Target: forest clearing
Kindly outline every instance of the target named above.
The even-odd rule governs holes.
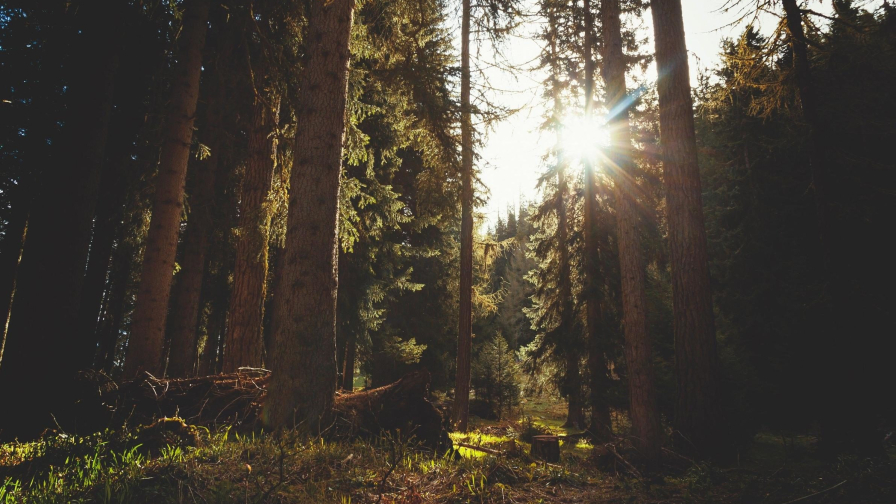
[[[896,211],[896,5],[880,0],[0,0],[0,504],[57,502],[198,503],[595,503],[891,504],[896,502],[896,374],[891,341],[896,335],[896,268],[891,237]]]

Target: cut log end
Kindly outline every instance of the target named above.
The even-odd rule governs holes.
[[[540,459],[546,462],[555,463],[560,462],[560,452],[559,437],[551,435],[538,435],[533,437],[531,446],[530,455],[534,458]]]

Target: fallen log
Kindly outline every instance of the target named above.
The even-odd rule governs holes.
[[[499,456],[505,455],[505,452],[484,447],[461,442],[457,442],[453,444],[457,447],[462,447],[477,451],[480,451],[489,454]]]
[[[90,391],[82,401],[81,430],[98,430],[110,426],[143,425],[165,417],[180,417],[189,424],[209,427],[229,425],[240,430],[258,429],[261,410],[266,398],[266,387],[270,378],[270,370],[243,368],[236,372],[188,379],[161,379],[146,373],[129,382],[119,385],[106,376],[96,373],[82,375],[82,390]],[[351,393],[337,394],[334,407],[335,420],[327,436],[376,436],[385,431],[402,433],[403,440],[412,437],[429,448],[444,449],[451,445],[444,427],[442,416],[428,399],[430,376],[426,370],[417,370],[389,385],[375,389]]]

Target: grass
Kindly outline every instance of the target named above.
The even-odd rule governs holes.
[[[507,452],[501,456],[462,448],[460,457],[425,450],[410,439],[389,435],[366,441],[305,439],[290,435],[276,436],[263,433],[239,435],[225,428],[214,431],[199,429],[196,447],[185,437],[173,444],[151,450],[141,432],[109,432],[85,437],[52,435],[35,442],[0,445],[0,503],[100,502],[107,503],[373,503],[412,504],[609,502],[634,503],[733,503],[782,504],[811,495],[801,504],[896,503],[894,460],[873,461],[846,457],[827,464],[814,456],[814,438],[786,438],[787,458],[781,436],[761,433],[739,467],[723,468],[702,464],[667,469],[664,473],[642,480],[629,477],[592,455],[591,447],[584,443],[564,445],[560,464],[547,464],[528,458],[528,445],[520,439],[527,427],[559,433],[557,408],[542,402],[522,412],[533,420],[529,423],[474,421],[471,433],[452,433],[452,440]],[[518,450],[506,449],[512,441]]]

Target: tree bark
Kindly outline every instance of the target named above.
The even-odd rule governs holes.
[[[208,23],[210,0],[188,0],[185,5],[183,25],[177,62],[174,70],[171,96],[166,113],[165,136],[162,145],[151,220],[146,242],[140,285],[137,295],[124,369],[124,378],[133,378],[140,370],[160,375],[163,368],[164,334],[177,246],[180,220],[183,208],[184,187],[198,96],[203,50]]]
[[[349,330],[346,338],[345,347],[345,353],[343,361],[342,385],[342,389],[351,392],[354,390],[354,371],[356,359],[356,352],[357,346],[356,335],[354,331]]]
[[[222,83],[219,78],[215,85],[214,98],[208,100],[205,121],[206,130],[205,141],[210,148],[210,153],[205,159],[195,161],[195,173],[190,194],[190,213],[184,234],[182,266],[172,290],[170,311],[172,319],[170,325],[170,349],[167,375],[173,377],[187,377],[195,374],[197,363],[197,339],[203,280],[205,275],[210,235],[212,231],[216,179],[221,163],[221,149],[223,145],[222,128],[222,110],[225,102]]]
[[[272,135],[279,121],[279,99],[275,98],[274,103],[269,103],[256,96],[253,108],[252,129],[249,135],[249,157],[242,185],[240,205],[240,235],[237,247],[226,339],[223,372],[233,372],[242,366],[257,367],[262,366],[264,349],[263,330],[264,306],[267,290],[268,256],[268,243],[271,215],[265,204],[271,191],[277,144]]]
[[[619,252],[625,341],[625,354],[628,370],[631,421],[636,446],[649,463],[656,465],[660,458],[661,432],[652,365],[652,345],[647,325],[647,304],[645,288],[645,267],[642,254],[636,209],[637,185],[635,178],[635,168],[631,155],[631,134],[628,109],[626,103],[625,65],[622,43],[619,0],[602,0],[602,20],[604,35],[604,57],[603,76],[607,91],[607,109],[614,112],[607,122],[610,132],[610,145],[608,150],[609,168],[614,180],[617,211],[617,239]]]
[[[337,286],[338,210],[347,92],[348,67],[350,58],[349,43],[355,0],[314,0],[311,6],[305,68],[300,79],[301,92],[296,111],[298,130],[295,143],[295,156],[291,174],[286,246],[284,250],[282,281],[278,283],[274,306],[272,340],[277,351],[270,356],[270,366],[273,374],[264,411],[264,424],[270,431],[297,427],[305,433],[317,434],[330,425],[337,381],[335,333],[335,319]]]
[[[565,423],[566,427],[585,427],[584,416],[581,394],[579,356],[580,349],[574,340],[575,336],[573,329],[573,304],[571,284],[571,271],[568,244],[568,233],[569,227],[566,197],[568,190],[565,161],[561,159],[557,170],[558,184],[556,209],[558,218],[557,238],[558,258],[558,300],[560,307],[560,323],[557,329],[559,341],[558,346],[566,362],[563,381],[563,392],[567,396],[568,404],[567,418]]]
[[[671,258],[673,298],[673,321],[675,344],[675,361],[678,390],[675,411],[675,440],[679,448],[703,457],[718,457],[723,452],[718,387],[719,370],[700,180],[686,45],[680,0],[651,0],[659,78],[658,85],[662,154]]]
[[[593,159],[584,159],[584,202],[583,206],[584,262],[584,295],[586,307],[586,336],[588,347],[588,358],[590,399],[592,411],[590,424],[588,429],[596,441],[604,441],[612,434],[612,428],[607,393],[609,385],[608,370],[602,338],[603,324],[603,301],[601,293],[600,248],[597,225],[598,220],[596,194],[596,183]],[[584,17],[585,25],[584,48],[585,72],[585,120],[593,120],[594,61],[592,55],[594,23],[590,0],[584,0]]]
[[[467,431],[469,412],[469,397],[471,373],[472,329],[473,207],[473,137],[472,114],[470,98],[471,87],[470,64],[470,35],[471,7],[470,0],[463,0],[462,9],[461,53],[461,152],[462,156],[461,175],[461,204],[462,210],[460,259],[458,345],[456,365],[455,397],[453,418],[456,429],[462,432]]]
[[[125,312],[126,298],[132,270],[133,258],[133,251],[132,247],[125,245],[122,239],[123,233],[119,232],[118,244],[114,252],[110,274],[108,291],[103,304],[102,320],[100,324],[98,339],[99,343],[95,360],[94,368],[110,373],[114,365],[115,354]]]
[[[29,404],[33,406],[0,419],[3,438],[18,436],[26,438],[36,434],[55,420],[65,424],[69,394],[67,389],[78,367],[88,365],[73,357],[83,355],[79,338],[69,336],[76,324],[84,275],[112,105],[112,98],[121,48],[120,26],[114,20],[120,6],[117,2],[104,1],[84,6],[78,14],[81,27],[77,53],[84,58],[72,67],[77,70],[70,80],[69,106],[51,170],[41,174],[45,181],[29,216],[28,233],[17,274],[17,287],[10,316],[3,363],[0,367],[0,387],[3,404]]]
[[[13,195],[11,205],[12,209],[7,224],[2,243],[0,243],[0,306],[3,310],[0,328],[0,365],[2,365],[3,356],[10,312],[15,290],[17,272],[27,231],[28,215],[30,208],[30,199],[25,195],[26,188],[19,186],[17,194]]]
[[[103,296],[107,283],[107,276],[111,262],[115,238],[121,219],[121,209],[123,204],[124,190],[121,183],[123,167],[127,160],[126,155],[115,155],[107,161],[101,185],[101,193],[106,196],[100,200],[97,211],[85,278],[78,321],[77,332],[80,339],[79,348],[85,354],[77,358],[81,362],[92,363],[97,353],[97,334],[98,322],[103,303]]]

